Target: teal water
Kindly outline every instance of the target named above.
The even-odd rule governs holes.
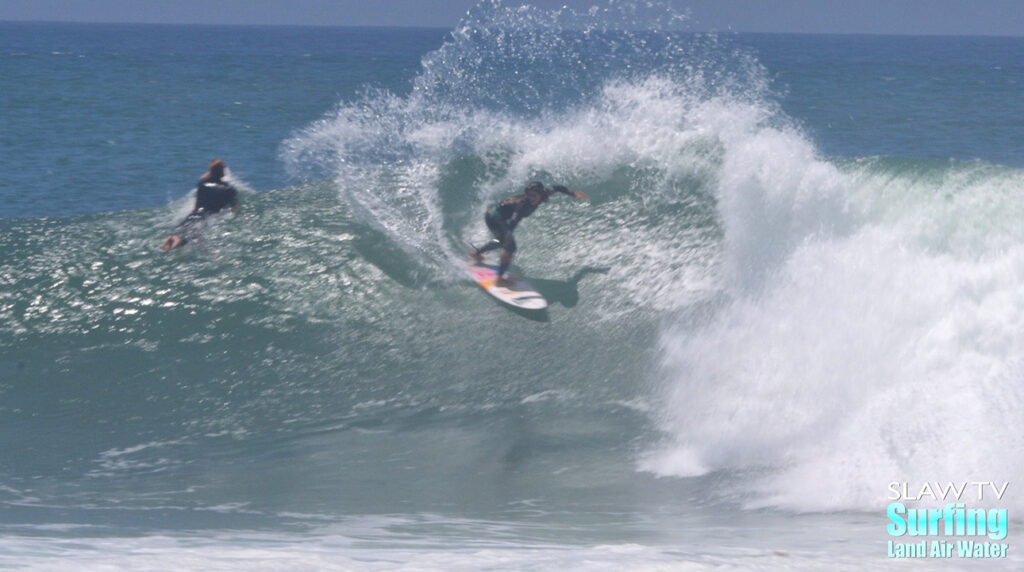
[[[886,558],[886,495],[890,481],[1012,481],[1020,474],[1023,336],[1020,124],[1021,39],[689,34],[676,13],[662,8],[638,17],[628,4],[584,13],[520,10],[485,1],[452,30],[164,27],[0,23],[0,164],[0,462],[0,564],[13,568],[314,569],[707,569],[885,569],[908,565]],[[517,264],[552,304],[546,315],[519,315],[501,307],[465,279],[459,266],[467,244],[486,240],[482,209],[535,177],[588,191],[590,204],[555,197],[520,227]],[[190,208],[189,188],[212,156],[224,157],[244,193],[240,213],[214,221],[202,245],[163,254],[158,243]],[[1012,486],[1001,506],[1010,510],[1010,558],[993,565],[1012,570],[1019,502]],[[925,569],[966,566],[956,559],[918,562]]]

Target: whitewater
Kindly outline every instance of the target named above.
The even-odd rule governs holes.
[[[1024,46],[1018,39],[694,35],[685,16],[662,4],[610,2],[581,13],[486,1],[449,31],[340,30],[303,36],[290,28],[246,49],[250,28],[223,30],[225,45],[184,53],[167,37],[182,30],[118,28],[90,39],[90,27],[57,28],[65,48],[35,47],[39,30],[17,28],[0,55],[19,75],[23,92],[45,93],[53,78],[101,75],[85,89],[102,90],[127,66],[163,66],[181,82],[201,77],[208,58],[232,62],[235,89],[200,93],[215,129],[254,133],[244,146],[201,149],[226,159],[242,195],[242,209],[213,222],[202,244],[166,254],[158,244],[192,206],[188,185],[159,184],[159,170],[131,170],[154,155],[118,142],[118,168],[69,170],[102,154],[54,135],[44,143],[64,170],[34,196],[13,167],[0,232],[0,564],[14,569],[325,570],[577,569],[706,570],[1016,569],[1022,566],[1016,542],[1024,496],[1014,490],[1024,462],[1020,421],[1024,346],[1024,162],[1012,152]],[[887,555],[887,532],[890,483],[1009,482],[1004,496],[971,505],[1008,512],[1006,557],[899,560]],[[533,179],[587,191],[590,203],[553,199],[519,227],[516,265],[551,303],[542,316],[515,314],[486,296],[462,272],[468,246],[489,239],[482,212]],[[124,95],[124,109],[159,125],[160,161],[202,166],[209,157],[186,154],[198,132],[182,126],[180,107],[189,96],[171,91],[162,112]],[[5,90],[12,129],[31,113],[21,90]],[[123,170],[152,190],[109,193]],[[83,115],[107,98],[82,96],[58,103]],[[310,86],[281,94],[298,69],[317,73]],[[131,50],[148,36],[167,49]],[[15,157],[31,139],[10,140]],[[942,509],[942,498],[912,506]]]

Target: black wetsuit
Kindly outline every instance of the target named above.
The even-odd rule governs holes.
[[[531,215],[542,203],[547,201],[549,191],[545,191],[539,203],[534,204],[529,201],[527,194],[523,194],[510,197],[488,209],[485,214],[485,222],[492,233],[495,237],[489,243],[477,249],[476,253],[481,254],[499,248],[506,250],[511,253],[515,252],[517,248],[513,232],[517,225],[525,218]],[[556,185],[550,190],[573,196],[573,194],[567,187]],[[507,268],[503,266],[499,268],[499,276],[503,275]]]
[[[227,207],[235,207],[237,203],[237,191],[234,187],[220,179],[209,177],[203,177],[197,182],[195,205],[193,210],[179,225],[179,234],[182,239],[182,243],[197,238],[198,230],[197,226],[209,215],[217,213]]]
[[[237,205],[237,191],[234,187],[220,179],[215,179],[211,177],[205,177],[198,180],[195,208],[193,212],[202,212],[206,214],[212,214],[218,212],[226,207],[233,207]]]

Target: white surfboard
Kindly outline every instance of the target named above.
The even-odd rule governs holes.
[[[548,305],[546,299],[538,292],[523,277],[512,274],[506,275],[506,284],[502,286],[496,286],[497,266],[480,263],[470,263],[468,270],[476,282],[488,293],[504,303],[514,307],[526,310],[544,310]]]

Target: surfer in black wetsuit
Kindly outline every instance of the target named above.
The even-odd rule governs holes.
[[[485,215],[485,222],[494,236],[490,242],[470,253],[470,257],[480,263],[484,253],[498,248],[502,249],[498,271],[498,285],[504,284],[506,273],[517,248],[513,233],[517,225],[525,218],[531,215],[541,203],[546,202],[553,191],[580,199],[589,200],[588,196],[580,191],[571,191],[563,185],[555,185],[549,191],[541,182],[528,183],[523,194],[510,197],[488,209]]]
[[[226,173],[226,165],[221,159],[215,159],[210,162],[207,172],[202,175],[197,184],[194,209],[178,226],[177,231],[166,238],[162,244],[162,249],[166,251],[177,248],[198,237],[199,226],[208,215],[216,213],[229,206],[233,211],[237,211],[237,190],[232,186],[223,180]]]

